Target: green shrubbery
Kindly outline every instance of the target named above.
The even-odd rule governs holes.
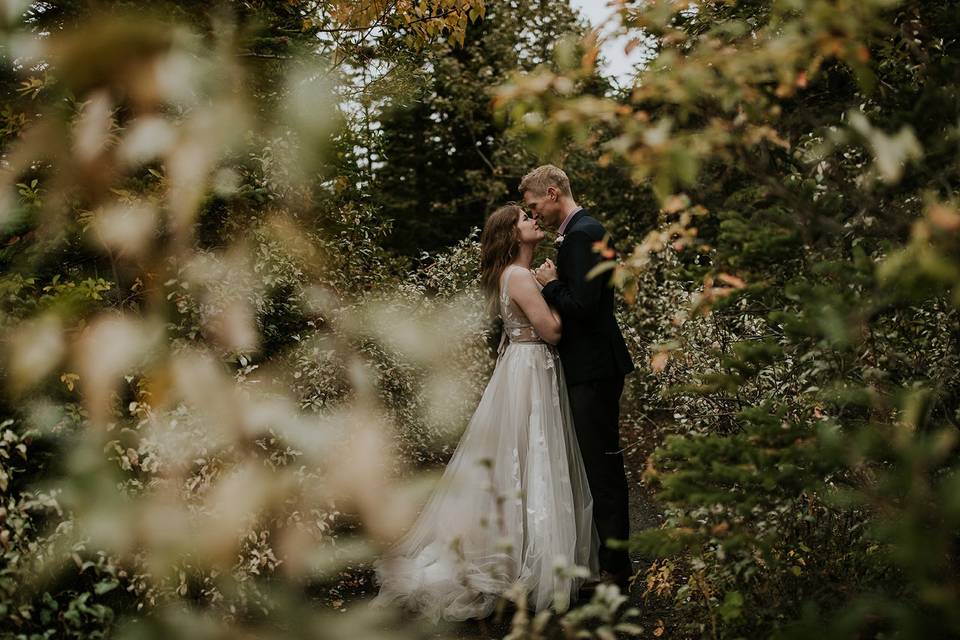
[[[539,125],[522,127],[539,144],[603,128],[615,136],[597,146],[650,180],[661,200],[661,224],[616,271],[650,345],[650,371],[638,375],[634,385],[671,419],[663,428],[673,434],[650,459],[646,475],[667,508],[663,528],[638,533],[633,546],[658,558],[648,574],[659,597],[670,599],[681,635],[713,637],[945,637],[957,634],[956,480],[958,415],[956,257],[958,162],[958,30],[956,3],[915,2],[625,3],[620,14],[626,31],[641,37],[641,27],[658,38],[657,57],[638,76],[633,95],[602,103],[557,94],[563,76],[518,77],[501,95],[507,114],[533,108],[544,112]]]

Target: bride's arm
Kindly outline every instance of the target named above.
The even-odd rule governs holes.
[[[562,322],[561,318],[557,309],[552,306],[548,306],[548,308],[555,320],[562,333]]]
[[[533,326],[540,338],[549,343],[554,345],[559,341],[561,334],[561,323],[556,311],[549,307],[541,294],[535,278],[530,272],[517,270],[507,283],[509,297],[516,302]]]

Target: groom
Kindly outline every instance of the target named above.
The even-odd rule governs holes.
[[[594,503],[594,518],[601,542],[599,557],[601,580],[615,581],[624,590],[632,572],[628,552],[609,548],[605,543],[609,539],[625,540],[629,537],[628,490],[619,438],[619,401],[624,385],[624,378],[634,367],[614,315],[614,298],[609,271],[589,280],[586,275],[600,260],[592,246],[606,237],[604,227],[575,202],[567,175],[556,166],[544,164],[522,178],[519,189],[530,212],[540,223],[558,230],[558,248],[556,264],[549,260],[536,270],[536,277],[543,286],[542,295],[559,313],[563,327],[558,349],[564,371],[576,431]]]

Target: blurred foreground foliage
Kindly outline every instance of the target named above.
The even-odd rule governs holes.
[[[4,392],[0,404],[0,636],[21,638],[156,637],[357,637],[382,635],[398,623],[388,615],[347,609],[332,585],[344,566],[361,562],[409,523],[413,501],[392,479],[405,464],[425,464],[447,447],[490,363],[478,303],[439,274],[405,276],[404,262],[382,248],[391,226],[356,193],[370,182],[357,168],[355,131],[347,125],[358,96],[374,88],[353,82],[372,50],[383,43],[412,52],[463,40],[467,28],[485,15],[482,1],[372,2],[277,2],[112,2],[3,2],[2,155],[0,230]],[[476,272],[450,251],[451,278]]]

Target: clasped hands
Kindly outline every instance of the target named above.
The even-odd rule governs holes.
[[[558,278],[556,266],[551,259],[547,259],[545,262],[534,270],[534,274],[541,286],[544,286],[550,282]]]

